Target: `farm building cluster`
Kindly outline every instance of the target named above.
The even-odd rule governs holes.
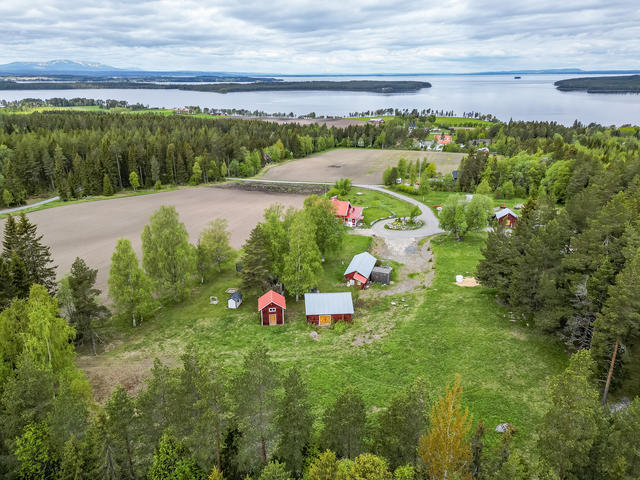
[[[352,295],[350,291],[342,292],[321,293],[314,289],[310,292],[304,294],[306,322],[321,326],[327,326],[339,321],[352,321],[354,310]],[[378,260],[368,252],[363,252],[354,256],[344,274],[347,286],[356,286],[361,289],[365,288],[370,282],[378,282],[384,284],[390,284],[392,268],[388,266],[375,266]],[[287,305],[284,295],[273,290],[270,290],[258,298],[257,307],[261,326],[285,325]],[[227,301],[227,307],[231,309],[237,309],[242,303],[243,294],[235,289],[226,290],[230,295]]]

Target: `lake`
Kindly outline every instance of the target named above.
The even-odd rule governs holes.
[[[523,74],[521,79],[514,79],[514,75],[450,75],[345,77],[278,77],[289,81],[315,80],[384,79],[429,81],[433,86],[415,93],[385,94],[358,92],[284,91],[241,92],[224,94],[207,92],[141,89],[134,90],[102,89],[0,91],[0,99],[13,100],[28,98],[48,99],[53,97],[72,98],[77,97],[124,100],[130,103],[140,103],[154,107],[172,108],[182,106],[196,106],[214,108],[232,108],[264,111],[269,113],[282,112],[300,115],[315,112],[319,115],[347,116],[350,112],[392,108],[453,110],[457,114],[473,111],[494,115],[501,119],[553,121],[568,125],[576,119],[584,123],[594,122],[606,125],[640,124],[640,94],[588,94],[584,92],[560,92],[552,85],[557,80],[576,77],[580,75]]]

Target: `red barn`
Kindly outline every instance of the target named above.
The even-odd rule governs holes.
[[[499,224],[503,224],[508,227],[514,227],[518,220],[518,215],[516,214],[508,208],[504,208],[496,212],[494,216],[497,220]]]
[[[353,285],[354,283],[361,288],[365,287],[369,281],[372,270],[378,260],[367,252],[363,252],[354,256],[344,273],[345,279],[348,285]]]
[[[258,309],[262,326],[272,325],[283,325],[284,323],[286,307],[286,302],[284,296],[281,295],[272,290],[270,290],[258,299]]]
[[[305,310],[307,322],[315,324],[319,326],[327,326],[337,321],[341,320],[351,322],[354,311],[351,292],[339,292],[335,293],[305,293]]]
[[[331,200],[336,217],[340,218],[348,227],[356,227],[363,219],[362,210],[363,212],[364,207],[353,206],[347,201],[340,201],[334,195]]]

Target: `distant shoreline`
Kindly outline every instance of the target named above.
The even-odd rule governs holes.
[[[627,75],[623,76],[597,77],[585,77],[568,79],[557,81],[554,84],[558,90],[566,92],[577,91],[583,91],[589,93],[611,94],[632,93],[636,94],[640,93],[640,75]]]
[[[431,87],[430,82],[416,81],[405,81],[385,80],[381,81],[367,80],[333,81],[268,82],[239,83],[195,84],[164,84],[144,82],[110,81],[103,82],[93,81],[65,82],[32,82],[26,83],[4,80],[0,80],[0,90],[63,90],[86,89],[164,89],[224,93],[259,91],[346,91],[380,93],[399,93],[416,92],[422,89]]]

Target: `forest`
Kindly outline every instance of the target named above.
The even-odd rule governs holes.
[[[640,75],[627,75],[625,76],[612,76],[590,77],[576,78],[561,80],[554,83],[557,89],[563,91],[585,91],[588,93],[636,93],[640,92]]]
[[[225,93],[255,91],[283,91],[287,90],[322,91],[356,91],[382,93],[412,92],[431,87],[429,82],[416,81],[388,80],[379,81],[375,80],[321,81],[314,80],[310,81],[285,82],[263,81],[247,83],[211,83],[191,82],[184,84],[155,83],[138,81],[133,82],[125,81],[88,81],[66,82],[31,82],[27,83],[8,80],[0,80],[0,90],[38,90],[101,89],[173,89],[195,91]]]
[[[87,319],[105,315],[93,286],[96,272],[77,261],[64,285],[56,284],[50,251],[26,216],[6,222],[0,266],[4,285],[0,321],[0,475],[6,478],[136,478],[285,480],[289,478],[358,480],[371,479],[634,479],[640,469],[640,413],[638,363],[640,328],[640,147],[638,129],[531,122],[506,122],[477,129],[502,155],[496,156],[470,148],[460,166],[457,182],[447,181],[449,190],[487,195],[508,191],[528,200],[513,231],[495,225],[486,235],[486,245],[475,275],[491,296],[514,312],[515,321],[564,343],[570,359],[565,371],[550,378],[546,397],[549,405],[534,436],[525,439],[508,424],[497,441],[489,438],[487,427],[465,407],[464,383],[453,377],[448,385],[430,385],[418,377],[373,412],[353,385],[336,393],[335,400],[319,409],[312,409],[303,365],[283,368],[276,352],[259,343],[250,349],[230,368],[207,351],[187,348],[177,366],[156,361],[145,387],[134,396],[117,387],[103,406],[95,403],[85,376],[75,365],[75,344],[92,336]],[[55,190],[68,198],[143,185],[211,182],[233,173],[249,175],[268,163],[299,157],[337,145],[371,147],[381,135],[402,130],[403,118],[382,127],[363,125],[342,129],[251,121],[71,112],[0,115],[0,156],[3,191],[20,198]],[[274,247],[258,238],[265,226],[255,229],[244,250],[261,252],[246,268],[269,279],[265,250]],[[142,282],[132,292],[150,300],[150,288],[138,273],[121,277]],[[153,245],[154,221],[142,237]],[[122,265],[141,269],[124,252]],[[169,290],[177,284],[168,277],[161,286]],[[162,267],[159,262],[148,261],[145,270]],[[173,215],[166,207],[162,223],[167,224]],[[195,254],[174,255],[176,263]]]

